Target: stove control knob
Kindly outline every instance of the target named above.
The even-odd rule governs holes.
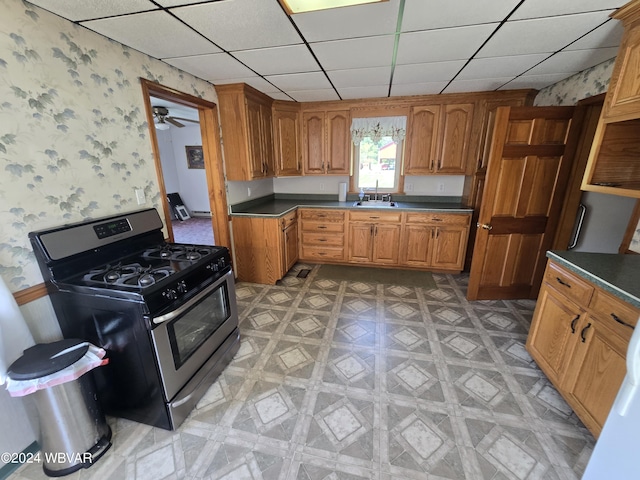
[[[173,289],[168,289],[164,291],[162,295],[166,298],[170,300],[175,300],[177,297],[177,292]]]
[[[220,258],[217,263],[219,267],[220,270],[224,269],[226,263],[224,258]]]
[[[178,292],[183,293],[184,293],[187,291],[187,287],[185,281],[181,281],[177,284],[177,288]]]

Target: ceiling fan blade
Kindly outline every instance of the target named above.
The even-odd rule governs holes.
[[[165,118],[166,122],[167,122],[177,127],[181,128],[185,126],[181,123],[177,121],[172,117],[167,117]]]
[[[182,117],[177,117],[173,116],[170,118],[183,121],[195,123],[200,123],[199,120],[195,120]]]

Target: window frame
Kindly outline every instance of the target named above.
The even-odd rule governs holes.
[[[406,142],[406,138],[397,143],[396,162],[396,188],[378,188],[378,194],[400,194],[404,192],[404,162]],[[359,193],[359,188],[357,187],[359,176],[359,146],[352,143],[351,146],[351,166],[350,185],[349,189],[350,193]],[[371,195],[374,191],[372,187],[371,189],[365,189],[365,194]]]

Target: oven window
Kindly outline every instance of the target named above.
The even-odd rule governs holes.
[[[219,287],[183,315],[171,322],[167,328],[176,370],[180,368],[187,360],[230,316],[229,302],[226,282],[223,282]]]

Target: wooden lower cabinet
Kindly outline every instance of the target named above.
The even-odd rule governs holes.
[[[301,260],[315,262],[343,262],[345,258],[345,210],[311,209],[299,208],[299,224],[300,235],[299,256]]]
[[[451,214],[430,214],[407,212],[405,216],[405,220],[401,242],[402,247],[399,265],[414,267],[427,268],[438,270],[461,271],[464,265],[464,256],[466,249],[469,232],[470,214],[455,215]]]
[[[353,263],[363,263],[381,265],[397,265],[400,251],[400,236],[402,225],[402,217],[401,212],[373,212],[349,211],[349,235],[348,262]]]
[[[239,281],[267,284],[274,284],[283,277],[298,259],[298,237],[297,212],[293,211],[279,218],[267,217],[232,217],[234,251],[235,255],[234,268]]]
[[[600,433],[626,372],[626,350],[640,311],[556,264],[549,261],[526,345],[529,353],[589,430],[597,437]]]

